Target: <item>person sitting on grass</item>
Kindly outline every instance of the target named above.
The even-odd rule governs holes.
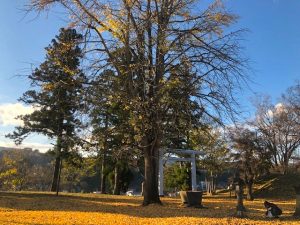
[[[282,210],[276,205],[273,203],[266,201],[265,200],[264,205],[267,210],[265,214],[267,216],[265,217],[272,218],[278,218],[280,217],[278,216],[282,214]]]

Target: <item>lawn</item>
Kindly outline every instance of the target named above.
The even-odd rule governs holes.
[[[152,205],[145,207],[141,206],[142,201],[141,197],[118,196],[94,194],[62,194],[58,197],[50,193],[22,192],[0,192],[0,224],[29,224],[35,225],[42,224],[141,224],[153,224],[157,225],[164,224],[180,225],[187,224],[288,224],[300,224],[300,220],[297,220],[292,217],[295,205],[295,200],[274,200],[283,210],[282,218],[273,220],[264,218],[263,199],[258,199],[252,202],[245,201],[245,205],[247,209],[247,219],[242,219],[234,218],[233,216],[235,209],[235,199],[231,198],[225,195],[210,197],[204,196],[203,204],[207,209],[184,208],[181,204],[180,199],[174,198],[162,198],[163,205]]]

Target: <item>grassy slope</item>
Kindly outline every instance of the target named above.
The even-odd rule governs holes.
[[[257,182],[256,183],[254,187],[254,193],[256,197],[266,198],[285,199],[295,199],[295,193],[293,187],[297,185],[300,185],[300,174],[289,174],[287,175],[271,175],[262,179],[261,179]]]
[[[153,205],[145,207],[141,207],[142,197],[137,197],[117,196],[93,194],[63,194],[57,197],[50,193],[10,192],[0,192],[0,224],[25,224],[29,225],[46,224],[136,224],[154,224],[158,225],[165,224],[179,225],[188,224],[286,224],[299,224],[300,221],[292,218],[295,202],[291,200],[287,201],[281,200],[275,202],[283,209],[284,213],[280,219],[274,220],[268,220],[264,218],[263,199],[257,199],[252,202],[245,202],[248,219],[239,219],[231,217],[235,210],[236,200],[225,195],[220,195],[212,197],[204,197],[203,203],[208,209],[183,208],[180,203],[180,199],[162,198],[163,206],[157,205]]]

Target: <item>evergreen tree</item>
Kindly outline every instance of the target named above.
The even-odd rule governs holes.
[[[57,140],[54,148],[55,158],[55,165],[52,184],[51,191],[58,191],[59,180],[62,157],[66,155],[77,143],[78,139],[76,134],[76,130],[81,124],[76,114],[82,106],[80,102],[80,95],[85,77],[83,73],[80,69],[80,60],[83,54],[78,45],[83,36],[79,34],[73,29],[65,29],[61,28],[59,34],[46,49],[46,60],[37,68],[33,72],[29,77],[32,89],[25,92],[19,100],[24,103],[36,107],[33,113],[18,117],[23,121],[24,125],[17,127],[13,133],[7,136],[15,140],[16,144],[20,144],[29,134],[36,133],[44,135],[51,139]]]
[[[135,153],[134,149],[133,130],[129,123],[130,115],[124,103],[118,95],[121,89],[122,77],[116,75],[110,70],[106,70],[95,80],[89,91],[90,96],[89,101],[90,104],[89,111],[91,126],[93,128],[92,137],[93,142],[96,143],[98,155],[101,162],[101,169],[100,186],[99,188],[102,193],[106,193],[106,181],[109,170],[107,168],[113,165],[114,167],[113,177],[114,183],[114,194],[120,194],[122,183],[122,179],[121,175],[126,172],[132,157]],[[111,165],[107,165],[109,160]]]

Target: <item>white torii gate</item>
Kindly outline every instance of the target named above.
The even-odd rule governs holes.
[[[164,179],[164,175],[163,168],[164,162],[169,161],[175,161],[173,162],[180,161],[184,161],[191,162],[191,170],[192,186],[192,190],[195,191],[197,190],[196,173],[196,165],[195,156],[198,155],[204,155],[203,151],[198,151],[186,149],[160,149],[159,154],[159,179],[158,181],[159,195],[162,196],[164,195],[164,187],[163,183]],[[190,155],[190,158],[168,157],[164,159],[164,154],[166,154],[167,153],[182,154],[186,154]]]

